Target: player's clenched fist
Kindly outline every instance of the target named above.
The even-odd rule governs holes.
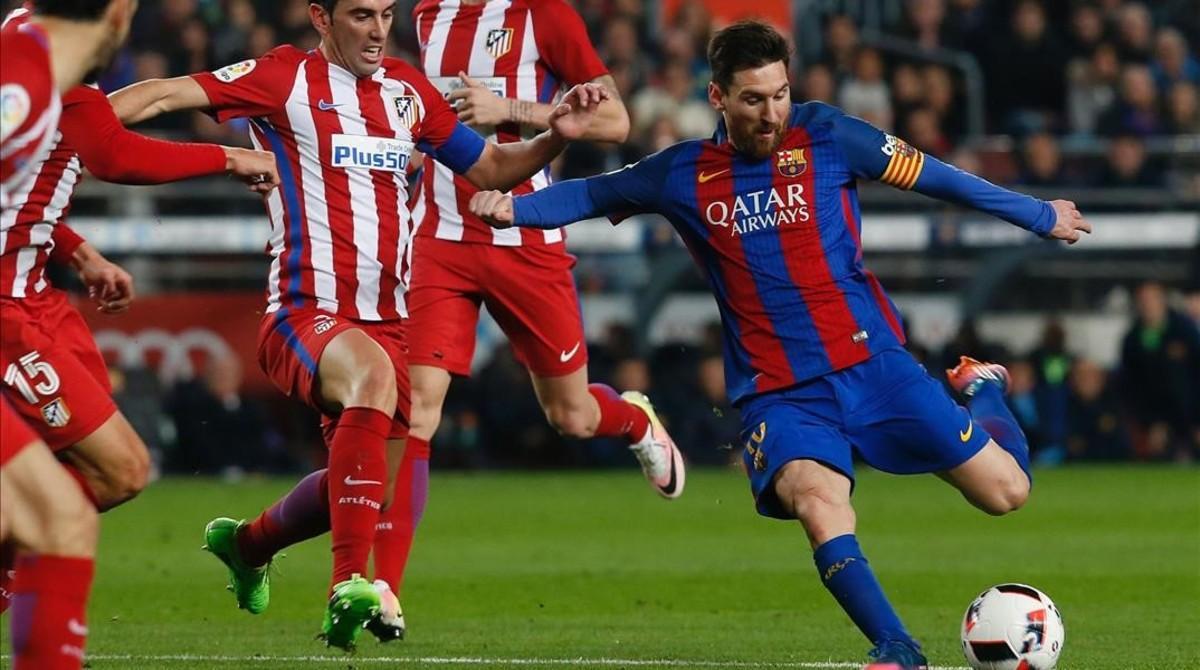
[[[610,98],[608,90],[602,86],[592,83],[585,83],[572,87],[550,114],[549,123],[552,130],[567,140],[581,139],[588,129],[599,105]]]
[[[1092,230],[1091,224],[1085,220],[1076,207],[1075,203],[1067,200],[1054,200],[1050,202],[1056,214],[1056,221],[1054,227],[1050,232],[1049,236],[1054,239],[1064,240],[1071,244],[1078,242],[1084,233],[1090,234]]]
[[[501,229],[511,227],[514,221],[512,197],[501,192],[492,190],[493,191],[480,191],[473,195],[469,204],[470,211],[490,226]]]
[[[266,194],[280,184],[280,179],[274,155],[268,152],[232,147],[223,147],[226,157],[226,170],[247,185],[251,191]]]

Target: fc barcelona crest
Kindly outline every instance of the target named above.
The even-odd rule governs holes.
[[[794,178],[799,176],[807,170],[807,160],[805,156],[804,148],[796,149],[782,150],[777,152],[777,168],[782,176],[789,178]]]
[[[489,30],[485,39],[485,47],[488,54],[494,59],[498,59],[508,53],[512,46],[514,32],[514,28],[501,28]]]
[[[393,101],[398,118],[403,126],[412,129],[420,120],[420,109],[418,101],[415,95],[394,96]]]

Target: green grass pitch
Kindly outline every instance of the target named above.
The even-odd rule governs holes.
[[[98,573],[90,610],[92,669],[211,668],[577,668],[854,668],[863,662],[868,645],[820,585],[800,526],[760,518],[753,513],[744,476],[733,470],[694,470],[683,499],[664,503],[632,470],[588,473],[435,473],[428,512],[417,540],[404,599],[410,639],[383,647],[365,634],[356,657],[335,654],[312,639],[320,621],[329,565],[327,537],[290,549],[277,565],[270,610],[257,617],[236,610],[218,561],[200,550],[202,525],[214,515],[251,516],[291,485],[286,479],[233,484],[173,478],[156,483],[137,500],[104,516]],[[936,666],[964,667],[958,639],[959,620],[972,597],[991,584],[1014,580],[1038,586],[1058,602],[1068,628],[1062,670],[1195,670],[1200,660],[1200,468],[1116,466],[1039,471],[1033,497],[1025,510],[999,520],[975,511],[935,477],[895,477],[863,472],[855,497],[861,544],[895,605]]]

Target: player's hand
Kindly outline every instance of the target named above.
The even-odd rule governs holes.
[[[253,193],[267,194],[281,183],[274,155],[268,152],[232,147],[222,147],[226,155],[226,169],[229,173],[245,183]]]
[[[508,102],[499,97],[484,85],[460,71],[458,77],[465,86],[449,93],[447,99],[456,110],[459,121],[472,126],[494,126],[507,121]]]
[[[135,297],[132,276],[122,268],[104,257],[85,243],[85,247],[76,252],[73,261],[82,282],[87,288],[90,297],[97,302],[99,311],[110,314],[114,314],[126,311]]]
[[[1090,234],[1092,230],[1091,224],[1085,220],[1076,207],[1075,203],[1067,200],[1055,200],[1050,202],[1056,214],[1056,224],[1049,234],[1049,238],[1063,240],[1069,244],[1073,244],[1079,241],[1084,233]]]
[[[549,123],[552,131],[566,140],[576,140],[582,138],[587,131],[599,105],[610,97],[609,91],[599,84],[586,83],[572,87],[550,114]]]
[[[514,220],[512,197],[499,191],[480,191],[473,195],[468,206],[471,212],[493,228],[502,229],[512,227]]]

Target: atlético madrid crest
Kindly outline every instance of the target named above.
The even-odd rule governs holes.
[[[803,147],[798,149],[781,150],[777,152],[777,168],[782,176],[789,178],[798,177],[806,171],[807,167],[807,160],[805,156]]]
[[[410,129],[414,128],[420,120],[420,108],[418,102],[417,97],[413,95],[403,95],[392,98],[398,118],[403,126]]]
[[[487,52],[493,59],[497,59],[503,56],[510,51],[513,41],[514,29],[510,28],[491,29],[486,35],[485,42],[485,47]]]
[[[71,413],[65,401],[60,397],[42,407],[41,411],[43,418],[48,425],[53,428],[63,428],[69,424],[71,417]]]

